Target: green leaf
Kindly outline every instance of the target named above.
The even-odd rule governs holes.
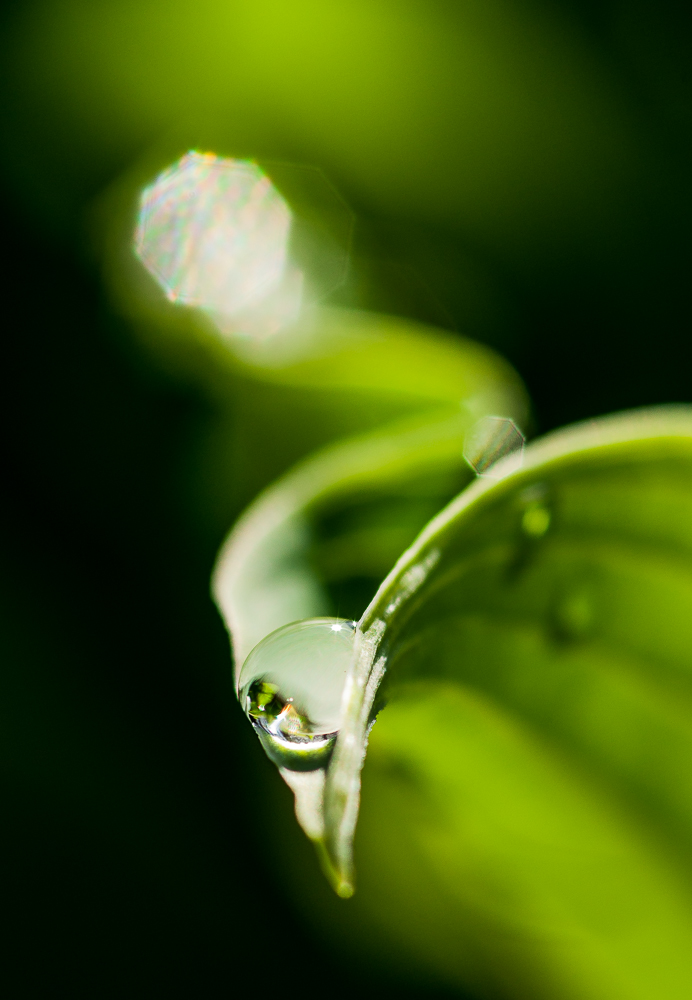
[[[488,349],[429,328],[388,317],[333,310],[321,310],[318,323],[301,343],[296,331],[287,333],[287,354],[253,352],[251,377],[306,394],[313,407],[312,420],[324,428],[325,420],[318,407],[332,414],[344,414],[343,427],[355,419],[375,425],[375,429],[341,440],[311,454],[258,496],[238,521],[218,556],[213,585],[215,599],[231,634],[237,683],[245,657],[261,639],[281,626],[297,620],[331,614],[358,619],[387,570],[434,514],[472,477],[463,455],[466,433],[483,415],[499,413],[523,422],[527,409],[521,382],[508,364]],[[298,774],[282,769],[282,775],[295,792],[297,816],[308,835],[322,846],[324,829],[322,803],[324,771]],[[277,416],[275,399],[273,412],[279,424],[287,422],[283,413]],[[334,871],[325,853],[325,864],[330,875]],[[349,893],[349,884],[342,880],[341,892]]]
[[[387,438],[405,433],[421,422],[453,421],[463,439],[467,427],[488,413],[510,416],[525,430],[528,417],[528,400],[523,384],[511,366],[493,350],[464,337],[404,318],[359,310],[323,306],[305,308],[297,322],[262,341],[222,333],[202,311],[171,303],[132,252],[132,234],[140,190],[167,162],[154,154],[135,166],[104,195],[93,212],[92,223],[109,291],[116,308],[126,317],[140,342],[172,376],[201,390],[215,412],[193,470],[187,472],[196,494],[194,501],[218,531],[223,530],[259,492],[300,461],[337,441],[383,431],[382,446],[387,451]],[[406,532],[391,538],[385,555],[366,574],[379,583],[401,551],[437,510],[460,489],[468,472],[460,460],[455,461],[456,481],[418,486],[415,492],[428,496]],[[327,550],[315,556],[319,576],[333,574],[334,560]],[[356,548],[371,553],[373,533]],[[354,612],[358,618],[371,596],[369,592]],[[397,506],[402,490],[393,489],[392,498]],[[330,474],[335,483],[344,478],[337,470]],[[381,547],[384,535],[378,530],[375,545]]]
[[[295,330],[285,333],[286,354],[282,357],[280,341],[264,356],[261,346],[244,361],[229,361],[257,384],[283,385],[302,394],[311,422],[329,423],[332,438],[340,422],[341,439],[311,454],[261,494],[238,521],[220,555],[215,576],[215,595],[232,634],[237,673],[249,650],[269,632],[293,620],[331,612],[333,604],[358,599],[339,590],[339,584],[358,578],[367,580],[367,597],[351,608],[333,607],[337,613],[358,618],[387,570],[435,512],[471,477],[463,456],[464,437],[476,421],[485,414],[500,413],[525,423],[526,397],[518,377],[504,360],[487,348],[428,327],[395,318],[343,310],[321,310],[303,342]],[[270,412],[278,434],[290,414],[278,413],[276,400]],[[346,438],[342,432],[355,428],[366,432]]]
[[[492,470],[498,478],[476,481],[432,521],[386,579],[361,621],[362,651],[354,667],[349,708],[327,776],[325,796],[326,844],[338,885],[352,884],[351,842],[358,812],[359,780],[369,719],[385,703],[370,736],[361,831],[355,845],[366,871],[362,910],[446,978],[508,997],[688,998],[692,989],[692,409],[682,407],[620,415],[561,431],[529,446],[519,472],[508,461]],[[421,926],[420,913],[433,913],[429,927]]]

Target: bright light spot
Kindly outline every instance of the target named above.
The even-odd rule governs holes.
[[[142,193],[135,242],[136,253],[173,302],[201,308],[211,313],[223,331],[267,335],[297,316],[302,290],[302,274],[286,265],[291,216],[287,203],[256,164],[192,151],[162,173]]]
[[[342,629],[342,625],[337,623],[331,625],[331,630],[335,632],[340,632]]]
[[[502,459],[506,459],[511,455],[513,459],[511,466],[512,470],[521,467],[525,440],[524,436],[512,419],[504,417],[486,416],[476,423],[467,437],[464,449],[464,457],[477,475],[494,478],[494,466]],[[503,467],[505,472],[511,471],[507,461]]]

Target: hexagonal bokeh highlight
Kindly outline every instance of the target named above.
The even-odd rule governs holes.
[[[511,418],[492,416],[485,416],[474,425],[467,436],[464,448],[464,458],[478,476],[493,478],[493,473],[496,463],[510,455],[514,456],[517,468],[521,467],[525,437]],[[505,471],[509,471],[505,465]]]
[[[266,298],[282,281],[286,269],[291,213],[286,203],[259,167],[249,162],[220,158],[212,154],[190,152],[159,176],[142,193],[135,242],[136,252],[149,271],[161,284],[170,300],[231,316]]]
[[[135,252],[172,302],[198,307],[210,314],[221,333],[261,340],[297,319],[303,304],[323,298],[346,279],[353,219],[347,206],[318,169],[287,164],[271,164],[272,178],[256,163],[192,151],[161,173],[142,193],[135,237]]]

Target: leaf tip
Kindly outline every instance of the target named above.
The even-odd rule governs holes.
[[[351,878],[346,871],[333,861],[324,838],[314,838],[313,840],[323,872],[332,888],[339,897],[345,899],[352,897],[355,891],[355,887]]]
[[[354,893],[354,886],[350,882],[342,881],[336,886],[336,891],[338,896],[343,899],[351,898]]]

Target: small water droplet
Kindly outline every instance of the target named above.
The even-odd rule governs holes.
[[[353,621],[330,618],[315,618],[286,625],[267,636],[253,649],[243,664],[239,680],[238,697],[268,755],[279,767],[297,771],[308,771],[327,766],[341,723],[342,697],[346,676],[353,654],[356,625]]]
[[[545,535],[550,525],[551,519],[551,513],[547,506],[539,501],[536,501],[529,504],[525,510],[522,517],[522,529],[525,534],[532,538],[540,538]]]
[[[545,483],[534,483],[522,490],[517,497],[522,510],[520,524],[522,533],[532,539],[542,538],[548,530],[552,521],[552,511],[550,503],[548,502],[549,490]]]
[[[591,631],[594,620],[594,608],[591,590],[586,586],[578,586],[559,597],[554,610],[555,620],[559,634],[566,639],[582,639]]]
[[[475,424],[466,438],[464,449],[464,458],[478,476],[493,477],[493,467],[499,460],[514,455],[517,469],[521,467],[525,437],[511,418],[492,416],[485,416]]]

